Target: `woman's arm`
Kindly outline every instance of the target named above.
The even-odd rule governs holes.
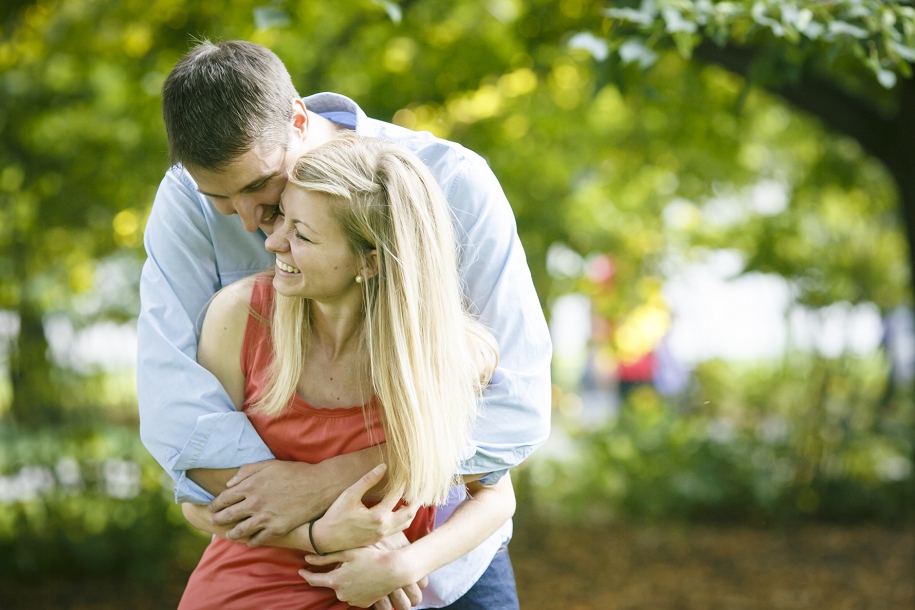
[[[273,546],[298,549],[309,552],[316,552],[311,542],[312,537],[322,550],[354,548],[377,543],[385,538],[403,531],[411,524],[418,508],[403,506],[394,511],[403,490],[393,490],[377,504],[370,508],[365,507],[362,500],[368,492],[382,482],[387,468],[382,464],[365,475],[341,494],[320,520],[320,529],[316,522],[310,536],[308,524],[296,527],[287,534],[269,539],[266,544]],[[233,526],[215,524],[208,508],[185,503],[181,507],[186,518],[196,529],[225,538],[247,543],[248,539],[238,539],[227,535]]]
[[[418,582],[432,572],[463,556],[481,544],[492,535],[514,514],[515,500],[510,478],[507,473],[495,486],[487,487],[476,482],[468,484],[469,498],[458,507],[447,521],[428,535],[405,547],[392,550],[382,548],[378,545],[329,554],[325,556],[310,555],[305,558],[311,565],[328,565],[340,563],[339,567],[328,573],[315,573],[303,569],[298,573],[313,586],[335,588],[338,599],[358,607],[368,607],[392,592]]]

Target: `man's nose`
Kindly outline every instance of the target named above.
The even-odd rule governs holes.
[[[256,199],[244,196],[240,196],[233,202],[236,211],[246,231],[251,232],[257,231],[265,215],[265,206],[260,204]]]
[[[284,218],[279,214],[278,210],[274,212],[274,216],[272,220],[268,220],[265,224],[269,225],[269,230],[265,229],[265,233],[268,235],[281,230]]]

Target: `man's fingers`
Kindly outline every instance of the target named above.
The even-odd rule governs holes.
[[[247,544],[248,548],[253,548],[265,545],[276,536],[269,534],[267,527],[259,531],[248,539]]]
[[[355,483],[345,490],[341,495],[351,496],[350,500],[354,502],[361,502],[364,495],[382,480],[387,469],[387,465],[382,463],[364,475]]]
[[[409,610],[412,606],[410,599],[407,596],[402,589],[398,589],[387,596],[396,610]]]
[[[429,581],[428,576],[424,576],[417,584],[417,585],[420,589],[424,589],[428,587],[429,585]]]
[[[232,540],[238,540],[252,537],[263,529],[263,525],[262,524],[251,519],[245,519],[236,525],[226,533],[226,537]]]
[[[236,485],[245,479],[258,472],[275,460],[265,460],[267,461],[258,462],[241,466],[236,473],[226,484],[227,488],[230,488]]]
[[[254,512],[247,501],[242,502],[232,505],[211,515],[211,522],[216,525],[231,526],[239,522],[252,516]]]
[[[217,496],[208,506],[209,510],[214,513],[218,512],[236,504],[244,500],[246,496],[245,496],[244,492],[238,489],[229,488]]]
[[[421,588],[416,584],[412,584],[403,588],[403,591],[408,599],[411,606],[410,607],[419,605],[422,601],[423,595]]]

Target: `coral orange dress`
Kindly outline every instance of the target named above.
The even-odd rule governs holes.
[[[270,547],[248,548],[245,544],[214,537],[190,578],[178,610],[249,610],[255,608],[278,610],[344,610],[350,608],[348,604],[338,601],[332,589],[311,587],[297,572],[306,565],[310,571],[327,571],[317,566],[308,566],[304,560],[305,551]],[[244,410],[261,437],[278,460],[316,463],[346,453],[358,451],[384,441],[384,433],[376,409],[364,409],[360,406],[345,408],[316,408],[295,396],[280,417],[270,417],[249,411],[249,403],[265,385],[264,377],[273,356],[269,326],[252,314],[248,318],[242,347],[242,369],[246,377]],[[270,278],[262,276],[256,281],[251,300],[252,311],[269,320],[272,312],[274,292]],[[405,534],[411,542],[429,533],[434,525],[435,507],[422,507]]]

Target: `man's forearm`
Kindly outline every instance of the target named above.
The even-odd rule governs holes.
[[[383,461],[385,453],[383,445],[334,457],[317,464],[273,460],[244,466],[238,470],[232,485],[226,488],[226,484],[232,478],[231,470],[200,470],[192,474],[201,480],[200,485],[214,489],[225,488],[210,505],[215,524],[225,526],[234,525],[227,536],[231,539],[251,538],[255,545],[286,534],[293,529],[323,514],[342,492]],[[383,482],[366,495],[366,500],[379,500]]]
[[[211,469],[197,468],[186,471],[188,478],[214,496],[217,496],[226,490],[228,481],[238,472],[239,468],[217,469]]]

